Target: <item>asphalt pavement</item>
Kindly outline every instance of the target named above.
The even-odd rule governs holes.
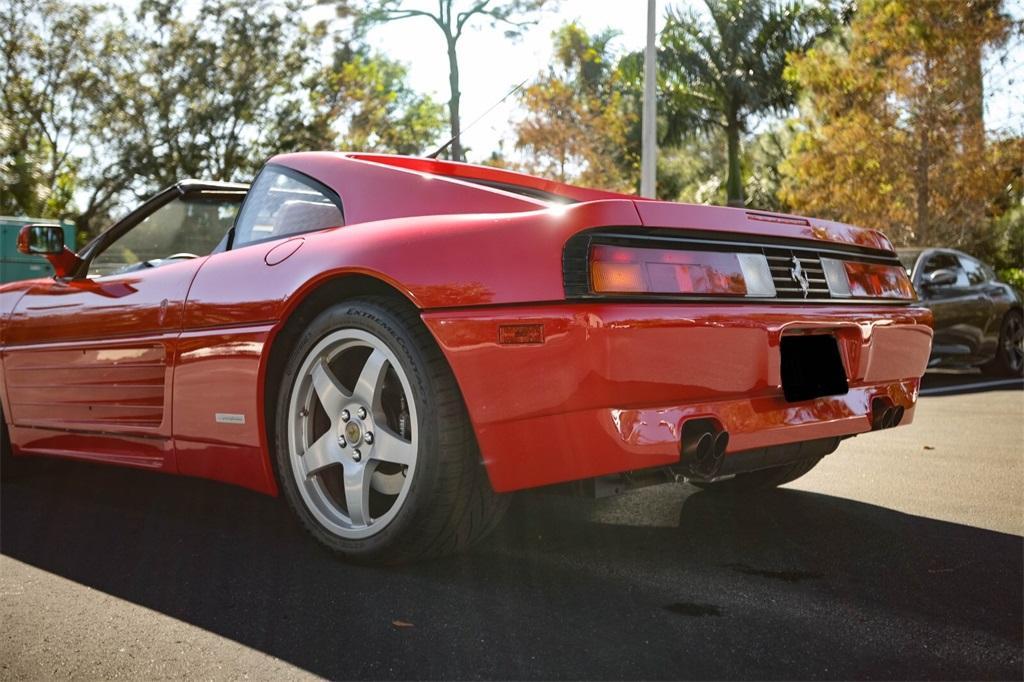
[[[44,460],[22,461],[0,490],[0,679],[125,678],[284,679],[288,678],[777,679],[1024,679],[1024,393],[1020,382],[983,386],[977,376],[929,375],[914,425],[848,440],[806,477],[774,493],[726,499],[683,484],[658,486],[610,499],[590,500],[530,494],[517,496],[505,522],[490,539],[466,555],[391,570],[354,567],[338,561],[304,535],[280,501],[217,483],[100,466]]]

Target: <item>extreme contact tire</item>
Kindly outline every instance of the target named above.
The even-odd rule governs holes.
[[[1013,310],[1005,315],[1001,325],[997,353],[994,359],[982,369],[987,373],[1000,376],[1024,376],[1024,319],[1019,311]]]
[[[507,506],[507,498],[494,494],[482,464],[460,391],[446,362],[414,308],[379,296],[341,302],[319,314],[300,335],[286,364],[277,398],[275,444],[276,463],[283,494],[304,527],[323,545],[351,560],[376,563],[400,563],[458,551],[486,535],[498,522]]]
[[[780,467],[775,467],[736,475],[732,478],[711,482],[704,482],[690,481],[694,486],[710,492],[731,494],[750,493],[768,490],[790,482],[806,474],[820,462],[821,458],[811,458]]]
[[[8,429],[3,411],[0,409],[0,471],[9,469],[13,455],[9,438]]]

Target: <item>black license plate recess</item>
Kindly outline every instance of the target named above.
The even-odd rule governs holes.
[[[824,396],[843,395],[850,391],[836,338],[830,334],[784,335],[781,340],[781,377],[785,399],[790,402],[805,401]]]

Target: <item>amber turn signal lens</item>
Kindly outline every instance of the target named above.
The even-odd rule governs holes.
[[[624,263],[595,261],[592,265],[592,274],[594,290],[600,292],[647,292],[642,265],[635,263]]]
[[[544,343],[544,329],[542,324],[527,324],[525,325],[500,325],[498,329],[499,343],[505,345],[540,344]]]

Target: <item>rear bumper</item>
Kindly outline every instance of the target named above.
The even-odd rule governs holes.
[[[462,391],[493,487],[501,492],[677,463],[683,424],[693,418],[713,419],[731,434],[726,455],[781,444],[852,435],[870,430],[872,400],[880,397],[907,410],[903,422],[909,424],[931,346],[931,313],[924,308],[834,306],[583,303],[429,312],[423,316],[450,363]],[[848,394],[792,403],[782,396],[779,345],[783,335],[811,331],[835,334],[850,387]],[[499,327],[507,325],[541,325],[544,340],[539,343],[499,343]],[[506,334],[505,341],[534,339]]]

